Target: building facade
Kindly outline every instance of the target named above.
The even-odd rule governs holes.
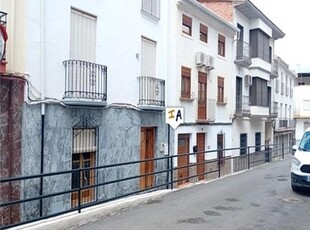
[[[276,40],[283,38],[285,34],[257,8],[254,4],[247,0],[241,1],[225,1],[201,0],[200,2],[204,5],[235,25],[239,30],[238,34],[233,41],[234,61],[232,77],[233,78],[231,86],[233,91],[234,103],[231,113],[233,118],[232,147],[239,147],[244,148],[234,152],[235,155],[244,154],[248,151],[245,147],[261,145],[272,143],[273,133],[272,120],[277,117],[276,97],[274,93],[275,89],[273,85],[274,80],[277,76],[273,75],[273,67],[276,58],[274,53]],[[256,147],[254,151],[260,151]]]
[[[298,73],[297,82],[296,86],[294,88],[294,118],[296,122],[296,133],[295,137],[298,142],[301,139],[304,132],[309,126],[310,128],[310,109],[309,105],[310,99],[309,93],[310,85],[310,73]]]
[[[9,184],[2,188],[1,199],[5,201],[20,198],[25,199],[54,192],[69,191],[68,193],[41,201],[27,202],[14,210],[1,208],[2,223],[13,223],[19,219],[26,220],[43,215],[49,215],[77,207],[79,198],[78,188],[120,179],[127,175],[149,175],[101,187],[84,189],[80,197],[83,204],[102,201],[134,191],[149,189],[169,181],[165,174],[151,174],[166,169],[166,161],[150,161],[120,169],[116,167],[111,169],[101,168],[95,171],[93,167],[126,162],[151,159],[169,154],[174,155],[194,153],[190,156],[174,158],[173,167],[184,167],[177,170],[174,177],[178,185],[207,178],[204,173],[221,164],[224,171],[233,172],[233,166],[229,162],[215,161],[214,166],[208,168],[203,165],[205,161],[247,153],[242,151],[220,151],[225,148],[259,145],[271,142],[278,130],[273,130],[273,119],[277,118],[278,105],[282,102],[283,118],[290,118],[289,110],[291,97],[285,97],[275,107],[275,101],[280,100],[274,92],[275,78],[272,67],[276,58],[279,63],[279,70],[293,80],[293,75],[283,61],[274,56],[274,42],[285,34],[256,8],[250,1],[230,2],[183,0],[168,1],[152,0],[130,0],[125,2],[110,0],[73,0],[35,1],[0,0],[0,6],[7,18],[5,29],[8,35],[5,58],[1,63],[1,178],[59,172],[84,168],[88,170],[70,172],[64,175],[55,175],[42,179],[38,178]],[[183,107],[184,123],[174,130],[165,123],[165,107]],[[200,175],[192,179],[183,179],[192,175]],[[187,167],[195,163],[201,166]]]

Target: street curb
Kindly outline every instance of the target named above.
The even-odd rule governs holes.
[[[15,230],[42,230],[40,229],[48,230],[52,230],[75,229],[82,225],[88,224],[115,214],[122,210],[134,207],[148,202],[161,197],[169,193],[178,190],[176,189],[172,190],[160,190],[155,192],[143,194],[125,198],[110,202],[100,205],[96,205],[88,208],[82,209],[81,214],[76,211],[66,214],[51,218],[20,226],[11,229]]]

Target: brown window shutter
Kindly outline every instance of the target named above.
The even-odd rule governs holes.
[[[199,81],[199,82],[203,83],[207,83],[207,74],[199,71],[198,73]]]
[[[204,34],[207,34],[208,30],[209,29],[205,26],[201,24],[200,25],[200,32]]]
[[[185,15],[183,15],[183,24],[189,27],[192,27],[192,19],[189,17]]]
[[[224,87],[224,78],[220,77],[218,77],[218,86],[220,87]]]
[[[182,76],[189,77],[191,76],[191,69],[186,67],[182,67]]]
[[[225,37],[219,34],[218,37],[219,42],[225,43]]]

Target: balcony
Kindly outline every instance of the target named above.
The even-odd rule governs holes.
[[[249,117],[251,113],[250,110],[249,96],[246,96],[238,95],[236,99],[236,105],[235,116],[240,117]]]
[[[271,66],[271,72],[270,77],[273,78],[277,78],[278,76],[278,65],[279,67],[278,61],[274,59]]]
[[[149,110],[164,110],[165,106],[165,81],[161,79],[153,78],[155,77],[144,76],[140,76],[139,78],[138,76],[139,92],[139,97],[138,106],[140,109]]]
[[[76,105],[99,106],[105,106],[107,98],[107,67],[103,65],[98,64],[85,61],[77,60],[67,60],[63,62],[65,69],[65,93],[63,98],[63,102],[68,105]]]
[[[278,102],[272,102],[272,107],[270,107],[270,117],[275,118],[278,116],[278,111],[279,109]]]
[[[247,43],[243,41],[239,41],[238,39],[237,44],[237,54],[235,59],[235,63],[243,67],[248,67],[252,64],[251,57],[251,52],[250,45]]]
[[[292,119],[290,119],[281,117],[277,120],[276,129],[276,130],[280,131],[278,130],[289,129],[294,129],[295,127],[295,121]]]
[[[215,99],[211,99],[207,98],[206,106],[208,106],[203,108],[206,110],[206,114],[204,114],[201,118],[198,113],[198,119],[196,120],[197,124],[206,124],[212,122],[216,121],[215,120],[216,102],[216,100]],[[197,109],[199,110],[199,108]],[[197,112],[199,113],[199,111]]]
[[[214,122],[215,120],[215,115],[216,103],[215,99],[207,99],[207,121],[210,122]]]

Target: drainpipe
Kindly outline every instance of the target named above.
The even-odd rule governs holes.
[[[45,116],[45,105],[44,101],[45,97],[45,81],[44,83],[45,77],[45,0],[41,0],[40,3],[40,68],[41,90],[41,98],[43,102],[41,104],[41,146],[40,167],[40,174],[42,175],[44,172],[44,138]],[[40,196],[44,195],[43,194],[43,178],[41,175],[40,180]],[[40,199],[40,217],[42,217],[43,213],[43,208],[42,199]]]

